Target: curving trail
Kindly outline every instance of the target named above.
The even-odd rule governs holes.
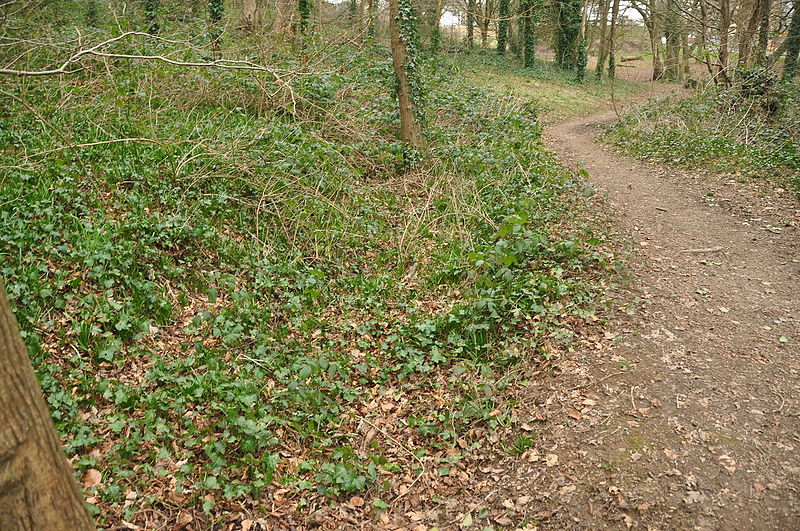
[[[587,343],[584,349],[565,358],[556,377],[532,385],[525,400],[532,418],[538,410],[546,420],[536,446],[559,458],[557,464],[541,466],[546,457],[529,456],[528,463],[510,465],[499,496],[509,499],[529,496],[533,518],[553,528],[635,527],[645,529],[799,529],[800,523],[800,260],[798,232],[800,205],[786,194],[772,192],[769,198],[751,186],[696,176],[630,160],[594,142],[595,126],[615,119],[612,113],[555,124],[545,134],[549,147],[568,168],[580,165],[588,171],[591,183],[606,197],[602,202],[611,220],[633,247],[633,281],[615,295],[614,331]]]

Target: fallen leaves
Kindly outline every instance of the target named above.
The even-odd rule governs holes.
[[[82,482],[85,488],[96,487],[100,485],[102,481],[102,475],[97,469],[89,468],[84,474],[81,479]]]

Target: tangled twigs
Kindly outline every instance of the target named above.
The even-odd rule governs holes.
[[[160,55],[143,55],[112,53],[103,51],[106,47],[133,36],[142,36],[152,39],[166,40],[148,33],[131,31],[123,33],[115,37],[108,39],[88,48],[82,49],[72,54],[60,67],[47,70],[22,70],[6,68],[0,68],[0,74],[23,76],[42,76],[75,73],[81,69],[74,67],[86,56],[97,56],[107,58],[114,58],[157,61],[179,66],[241,70],[267,72],[273,76],[277,84],[282,84],[283,80],[273,69],[247,61],[222,59],[205,62],[195,62],[179,61]]]

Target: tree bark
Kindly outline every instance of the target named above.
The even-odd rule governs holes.
[[[730,0],[720,0],[720,12],[721,10],[720,21],[719,51],[718,53],[719,61],[718,65],[719,69],[715,78],[715,82],[725,84],[729,83],[729,75],[728,71],[729,61],[729,35],[732,22],[732,15],[730,7]]]
[[[800,55],[800,0],[793,1],[793,12],[786,40],[786,53],[783,73],[781,77],[785,80],[793,80],[795,76],[798,58]]]
[[[609,66],[608,70],[609,78],[614,79],[616,70],[616,27],[619,14],[620,0],[613,0],[611,15],[611,19],[609,35],[609,46],[608,50],[609,60]]]
[[[605,67],[605,63],[607,58],[607,52],[608,48],[607,43],[607,35],[608,13],[610,5],[609,0],[600,0],[598,8],[598,16],[600,28],[600,33],[598,47],[598,51],[596,69],[596,75],[598,79],[602,77],[602,73]]]
[[[259,17],[257,0],[244,0],[243,5],[243,19],[242,21],[243,27],[249,31],[256,31],[259,26]]]
[[[737,66],[749,64],[750,60],[750,53],[753,40],[761,18],[762,4],[760,0],[754,0],[746,6],[739,7],[740,9],[749,10],[749,16],[744,15],[740,31],[737,25],[737,31],[739,39],[739,54]]]
[[[294,12],[294,6],[295,4],[293,0],[275,0],[275,18],[273,22],[272,32],[277,35],[288,36],[292,36],[292,27]]]
[[[764,64],[766,62],[769,39],[770,19],[772,4],[772,0],[762,0],[761,7],[761,17],[758,40],[758,55],[757,60],[760,64]]]
[[[79,488],[55,431],[44,399],[6,296],[4,286],[0,281],[0,403],[0,506],[0,529],[7,531],[23,530],[78,531],[95,529],[89,517]]]
[[[411,145],[419,145],[421,141],[421,128],[415,115],[415,107],[412,97],[411,88],[407,66],[407,52],[406,44],[401,37],[400,28],[399,0],[389,0],[389,24],[392,56],[397,88],[398,103],[401,126],[401,139]]]
[[[476,5],[475,0],[467,0],[466,29],[466,47],[471,50],[474,45],[474,32],[475,10]]]

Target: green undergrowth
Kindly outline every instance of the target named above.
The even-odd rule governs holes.
[[[542,148],[536,102],[497,93],[464,80],[449,60],[425,63],[429,107],[428,146],[420,153],[398,143],[390,57],[382,46],[360,51],[347,47],[329,54],[323,63],[277,82],[267,74],[119,62],[87,62],[82,72],[58,78],[4,80],[0,118],[0,269],[58,430],[80,476],[90,468],[102,472],[102,482],[85,487],[101,524],[173,507],[197,507],[213,515],[247,506],[258,510],[264,491],[283,485],[291,488],[298,508],[356,491],[391,499],[394,478],[420,472],[420,463],[440,462],[460,438],[484,445],[479,435],[511,423],[503,390],[524,380],[526,372],[553,352],[548,346],[569,343],[574,324],[593,310],[598,278],[611,262],[599,236],[579,222],[581,201],[593,192],[584,181],[560,169]],[[372,424],[414,448],[412,457],[383,436],[366,438]],[[130,52],[172,52],[168,43],[125,44]],[[292,54],[282,53],[283,69],[296,73]]]
[[[688,97],[672,97],[657,101],[651,101],[628,112],[624,119],[608,129],[605,134],[606,140],[617,145],[642,158],[749,179],[766,180],[800,194],[800,128],[800,93],[796,84],[778,84],[772,77],[755,80],[744,76],[731,87],[706,89]]]
[[[537,59],[533,67],[525,69],[514,56],[498,57],[496,52],[466,55],[458,60],[463,75],[472,82],[484,86],[490,87],[501,93],[510,93],[534,102],[542,118],[549,122],[561,120],[572,117],[593,114],[605,109],[612,110],[612,85],[608,79],[597,80],[593,71],[587,71],[582,82],[578,82],[574,71],[565,71],[552,62]],[[647,85],[618,78],[613,83],[613,96],[621,102],[629,101],[647,89]]]

